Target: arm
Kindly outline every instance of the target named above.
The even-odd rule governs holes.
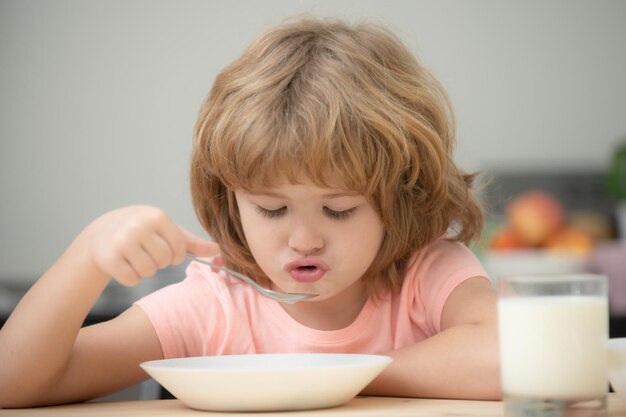
[[[202,256],[214,255],[218,250],[215,244],[193,236],[176,225],[160,210],[150,207],[137,206],[115,210],[97,219],[84,229],[65,252],[33,286],[22,299],[0,332],[0,407],[22,407],[84,400],[112,392],[146,378],[138,366],[141,361],[162,358],[160,344],[148,319],[139,308],[133,307],[112,321],[80,329],[84,319],[112,277],[129,287],[154,274],[158,269],[183,261],[187,250]]]
[[[496,294],[489,281],[482,278],[471,278],[460,284],[451,294],[445,304],[442,314],[442,331],[435,335],[419,343],[388,353],[394,360],[387,369],[364,390],[363,394],[415,397],[480,399],[491,400],[500,399],[499,355],[497,333]]]

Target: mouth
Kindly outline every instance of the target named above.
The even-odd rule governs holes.
[[[285,269],[295,281],[303,283],[310,283],[315,282],[321,279],[329,269],[329,267],[319,259],[305,258],[307,259],[302,259],[291,262],[285,265]]]

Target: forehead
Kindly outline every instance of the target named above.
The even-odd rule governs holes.
[[[273,172],[268,172],[242,184],[240,188],[251,194],[278,195],[291,192],[296,192],[299,190],[304,190],[315,195],[358,195],[359,191],[354,187],[350,187],[341,173],[327,171],[318,173],[312,175],[302,170],[297,173],[290,171],[284,171],[278,168]]]

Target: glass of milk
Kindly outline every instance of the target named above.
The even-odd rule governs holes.
[[[608,338],[608,312],[607,279],[604,275],[586,274],[569,274],[555,275],[548,274],[503,277],[498,279],[498,311],[502,390],[507,416],[522,417],[531,416],[570,417],[606,416],[606,398],[608,391],[606,342]]]

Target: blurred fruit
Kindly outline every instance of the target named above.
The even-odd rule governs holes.
[[[490,248],[496,250],[515,249],[524,248],[525,246],[524,242],[520,238],[518,234],[508,225],[503,225],[503,226],[494,231],[491,237],[490,244]]]
[[[571,213],[568,217],[568,224],[578,227],[586,232],[595,240],[606,240],[614,238],[614,230],[611,221],[608,216],[600,213],[589,211],[577,211]]]
[[[563,208],[555,197],[548,193],[541,191],[528,191],[519,195],[513,199],[507,208],[507,215],[509,222],[511,228],[518,236],[525,246],[536,247],[542,244],[547,238],[558,230],[563,226],[565,217]]]
[[[586,255],[594,248],[594,239],[584,229],[574,226],[566,226],[555,233],[548,238],[545,243],[545,248],[550,251],[557,252],[565,252]]]

